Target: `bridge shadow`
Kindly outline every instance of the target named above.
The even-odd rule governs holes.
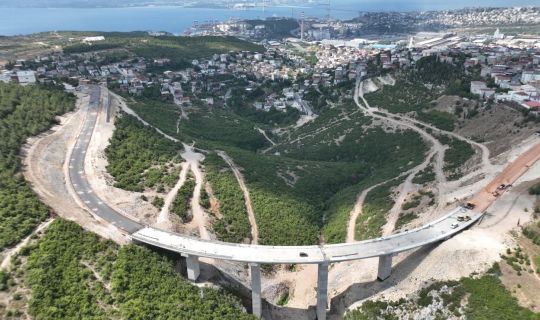
[[[330,309],[327,315],[327,319],[341,319],[349,307],[358,301],[368,298],[394,286],[408,277],[427,256],[440,243],[436,243],[425,246],[414,251],[398,263],[392,266],[392,275],[385,281],[380,281],[376,280],[376,274],[372,275],[375,280],[361,283],[355,283],[351,285],[344,291],[330,300]],[[217,285],[227,291],[238,297],[248,312],[252,312],[251,289],[234,277],[229,274],[231,266],[237,267],[238,273],[247,270],[247,264],[237,263],[230,263],[229,267],[225,264],[220,263],[218,264],[228,270],[225,271],[215,265],[200,261],[200,265],[201,275],[196,283],[209,283]],[[284,319],[303,320],[316,320],[316,314],[315,306],[311,306],[306,309],[276,306],[263,299],[262,304],[263,319],[268,320],[280,320]],[[146,246],[154,251],[167,256],[173,259],[177,265],[177,271],[186,277],[185,259],[177,253],[150,246]]]

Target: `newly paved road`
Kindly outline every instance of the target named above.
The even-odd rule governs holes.
[[[84,159],[97,118],[99,109],[99,100],[100,92],[98,87],[92,87],[86,120],[70,159],[69,172],[70,178],[74,188],[82,202],[95,214],[116,226],[132,234],[134,240],[174,251],[202,257],[245,262],[278,264],[336,262],[380,256],[397,253],[446,239],[468,227],[482,217],[482,213],[473,211],[460,207],[456,208],[440,219],[414,230],[385,237],[365,241],[332,245],[308,246],[269,246],[236,244],[204,240],[180,234],[173,233],[142,225],[122,215],[105,204],[91,189],[84,172]],[[509,174],[507,169],[504,174],[507,183],[513,182],[526,171],[516,167],[533,165],[529,162],[525,162],[520,158],[509,166],[515,174]],[[458,222],[458,216],[470,216],[470,220],[466,222]],[[539,148],[534,148],[532,152],[540,152]],[[528,154],[528,160],[532,157]]]
[[[100,105],[100,99],[101,91],[99,86],[91,86],[89,89],[89,101],[88,108],[82,129],[79,135],[70,157],[68,170],[71,183],[80,200],[84,203],[88,210],[110,223],[130,233],[132,233],[142,228],[142,225],[117,212],[102,201],[93,191],[86,177],[84,166],[86,153],[96,124]]]

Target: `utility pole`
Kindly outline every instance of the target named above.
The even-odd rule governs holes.
[[[331,0],[328,0],[327,10],[327,14],[326,16],[327,20],[330,20],[331,16]]]
[[[305,17],[304,16],[304,12],[301,13],[301,17],[300,34],[300,38],[302,42],[304,39],[304,21]]]

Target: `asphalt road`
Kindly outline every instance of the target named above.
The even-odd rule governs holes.
[[[117,212],[102,201],[93,191],[87,179],[84,167],[85,157],[97,120],[100,104],[101,89],[97,86],[90,86],[89,91],[90,97],[87,111],[83,126],[69,160],[69,177],[73,187],[79,198],[89,210],[103,219],[119,228],[131,233],[135,232],[144,226]]]

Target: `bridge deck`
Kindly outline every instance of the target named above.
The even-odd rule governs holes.
[[[461,231],[476,222],[483,215],[461,207],[458,207],[440,219],[416,229],[386,237],[363,241],[331,245],[309,246],[271,246],[225,243],[218,241],[210,241],[169,232],[150,227],[141,229],[132,234],[132,238],[137,241],[177,252],[218,259],[269,264],[290,264],[294,263],[307,264],[326,262],[335,262],[367,258],[396,253],[439,241],[449,237]],[[469,216],[472,220],[460,222],[457,221],[458,216]],[[459,225],[453,228],[452,224]]]

